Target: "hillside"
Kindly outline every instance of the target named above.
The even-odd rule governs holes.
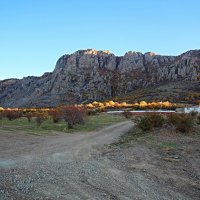
[[[167,101],[186,104],[197,104],[200,100],[200,81],[187,81],[183,80],[181,81],[175,81],[163,83],[159,84],[160,85],[149,86],[145,88],[139,88],[127,94],[119,96],[113,98],[113,100],[121,102],[123,101],[132,103],[135,102],[139,102],[143,100],[148,101],[146,102],[159,101]]]
[[[0,106],[7,107],[44,107],[55,106],[64,103],[78,103],[86,101],[100,100],[117,97],[123,97],[131,94],[133,98],[137,99],[146,98],[144,99],[168,98],[172,101],[179,99],[182,101],[191,101],[190,96],[187,100],[187,94],[195,92],[195,98],[199,99],[200,87],[200,50],[192,50],[177,56],[163,56],[150,52],[143,54],[139,52],[128,52],[123,56],[116,56],[108,51],[100,51],[89,49],[87,50],[80,50],[70,55],[63,55],[57,62],[54,71],[50,73],[46,73],[40,77],[29,76],[22,79],[12,79],[0,81]],[[173,94],[175,90],[176,95]],[[150,91],[145,93],[146,90]]]

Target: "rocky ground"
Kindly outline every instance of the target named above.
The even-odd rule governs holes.
[[[98,200],[107,199],[121,200],[135,199],[186,200],[193,199],[197,200],[200,196],[200,172],[199,165],[200,163],[199,140],[191,139],[181,141],[185,145],[186,153],[181,149],[174,153],[182,158],[177,161],[173,160],[167,161],[163,159],[163,153],[144,144],[135,143],[125,148],[110,148],[106,145],[114,141],[122,134],[130,130],[133,126],[132,122],[123,122],[116,125],[113,125],[95,132],[88,133],[66,134],[57,134],[53,136],[36,136],[19,133],[4,132],[0,129],[0,199],[5,200],[52,199],[50,200],[61,199],[73,200],[80,199],[94,199]]]

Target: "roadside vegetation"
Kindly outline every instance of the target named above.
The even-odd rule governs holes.
[[[28,132],[36,134],[40,134],[40,132],[47,132],[49,133],[54,131],[63,132],[86,131],[91,131],[107,125],[127,119],[132,120],[136,123],[138,128],[144,132],[153,130],[153,129],[166,127],[171,130],[172,128],[176,131],[187,133],[187,132],[191,132],[194,128],[194,124],[200,124],[200,116],[196,113],[191,113],[190,115],[184,114],[170,114],[172,113],[158,114],[152,113],[146,114],[137,112],[139,113],[135,114],[141,116],[137,116],[129,111],[134,110],[160,110],[158,109],[174,110],[177,105],[168,101],[160,102],[152,102],[140,101],[139,103],[113,102],[115,101],[98,102],[94,101],[94,102],[88,104],[70,105],[66,105],[54,108],[7,108],[5,109],[0,107],[0,124],[1,130],[5,129],[6,130],[20,130],[24,132]],[[104,112],[111,110],[125,110],[121,115],[109,115]]]
[[[188,114],[180,113],[175,113],[167,115],[155,114],[146,114],[142,116],[136,116],[138,117],[133,116],[128,118],[133,120],[135,124],[134,128],[126,134],[122,135],[118,141],[110,145],[110,147],[115,148],[124,148],[130,146],[134,143],[147,146],[151,149],[152,148],[156,150],[161,156],[165,161],[178,161],[181,157],[180,155],[186,152],[191,150],[192,148],[191,144],[194,143],[195,145],[200,142],[200,115],[196,112],[192,112]]]
[[[36,132],[47,131],[55,131],[74,132],[75,130],[80,131],[90,131],[100,127],[104,125],[108,125],[126,119],[124,118],[129,118],[129,114],[128,110],[155,109],[175,109],[176,105],[167,101],[163,102],[148,102],[142,101],[138,103],[115,102],[113,101],[98,102],[94,101],[94,102],[86,104],[72,105],[64,105],[59,107],[53,108],[5,108],[0,107],[0,123],[1,129],[11,129],[15,130],[19,129],[22,131]],[[117,110],[121,109],[125,111],[124,116],[117,116],[99,115],[108,110]]]
[[[128,113],[124,114],[135,123],[135,127],[128,133],[122,136],[120,142],[123,143],[131,142],[131,140],[134,140],[140,137],[145,137],[158,132],[163,133],[163,132],[167,134],[168,136],[171,135],[179,135],[179,134],[187,136],[200,136],[200,115],[196,112],[192,112],[188,114],[184,113],[173,113],[165,115],[164,114],[148,113],[141,116],[135,116],[130,114],[132,113],[126,114]]]
[[[0,131],[11,131],[15,132],[19,131],[19,132],[37,135],[48,134],[54,134],[60,132],[70,133],[79,132],[86,132],[91,131],[116,123],[126,120],[122,115],[109,115],[104,113],[92,115],[88,115],[85,109],[79,107],[71,106],[64,106],[66,107],[61,107],[54,109],[35,109],[29,110],[31,109],[23,110],[5,110],[0,112]]]

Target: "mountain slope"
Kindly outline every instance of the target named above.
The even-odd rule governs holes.
[[[150,52],[144,54],[137,52],[127,52],[124,56],[118,57],[108,51],[98,51],[89,49],[87,50],[80,50],[70,55],[63,55],[57,62],[54,71],[51,73],[46,73],[40,77],[26,77],[22,79],[12,79],[0,81],[0,105],[6,107],[55,106],[64,103],[75,103],[84,101],[99,100],[127,94],[138,88],[145,88],[151,86],[158,86],[161,84],[175,82],[179,83],[184,81],[184,84],[195,82],[198,88],[200,77],[200,50],[192,50],[177,56],[167,56],[155,55],[154,53]]]

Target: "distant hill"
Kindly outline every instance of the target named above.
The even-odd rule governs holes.
[[[40,77],[29,76],[22,79],[9,79],[0,81],[0,106],[7,107],[45,107],[56,106],[65,103],[80,103],[85,101],[89,102],[95,100],[111,99],[117,97],[122,99],[128,95],[132,97],[132,101],[144,98],[144,100],[162,98],[176,101],[180,99],[182,101],[191,101],[193,97],[189,95],[194,95],[198,100],[200,92],[200,50],[192,50],[184,53],[178,56],[163,56],[150,52],[143,54],[139,52],[128,51],[124,56],[116,56],[108,51],[100,51],[89,49],[87,50],[80,50],[70,55],[64,55],[58,59],[54,71],[50,73],[46,73]]]

